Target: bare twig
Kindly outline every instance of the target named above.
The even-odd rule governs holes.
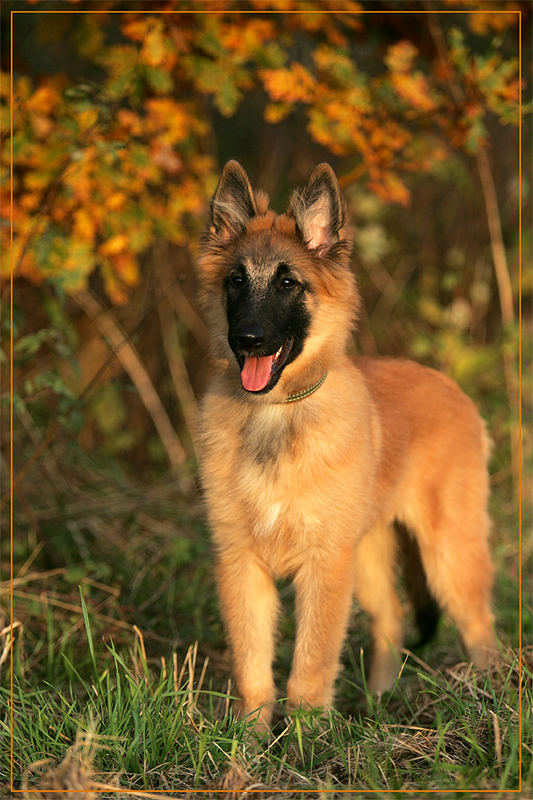
[[[21,632],[23,629],[23,624],[19,621],[14,621],[13,623],[6,626],[0,631],[0,640],[5,636],[5,640],[2,645],[0,651],[0,667],[3,665],[11,651],[11,646],[15,638],[12,632],[19,627]]]
[[[161,296],[158,304],[158,308],[162,338],[169,368],[177,397],[179,401],[188,430],[193,449],[196,435],[196,427],[198,410],[196,400],[189,379],[179,340],[178,326],[170,304],[165,296]]]
[[[494,180],[486,147],[480,146],[476,154],[476,159],[484,196],[494,267],[498,288],[502,321],[506,324],[511,324],[514,320],[512,287],[502,233],[501,222]]]
[[[134,384],[145,407],[150,415],[165,448],[169,460],[173,468],[177,473],[185,460],[185,453],[151,380],[149,375],[132,343],[128,341],[126,335],[121,329],[113,314],[105,310],[95,296],[88,289],[75,294],[74,299],[78,304],[96,324],[102,336],[116,351],[116,356]]]
[[[45,602],[55,607],[78,614],[82,614],[82,608],[71,603],[65,602],[49,596],[45,596],[18,590],[14,590],[12,595],[24,601],[41,603]],[[121,620],[99,613],[93,612],[93,616],[110,626],[116,626],[131,631],[132,625]]]
[[[42,580],[65,573],[66,569],[61,567],[41,572],[30,573],[21,577],[17,577],[12,580],[5,580],[0,583],[0,595],[7,594],[10,592],[10,587],[18,587],[37,580]]]
[[[143,790],[127,789],[122,787],[118,788],[112,784],[106,784],[95,781],[91,781],[90,788],[99,793],[106,792],[114,792],[115,795],[120,796],[145,798],[147,800],[186,800],[190,795],[170,795],[159,792],[161,791],[152,792],[142,789]]]
[[[166,295],[168,301],[172,306],[177,316],[181,320],[190,331],[195,338],[198,344],[206,351],[209,345],[209,332],[207,327],[204,322],[183,292],[174,290],[169,292]]]

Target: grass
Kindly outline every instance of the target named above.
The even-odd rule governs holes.
[[[520,748],[524,787],[531,781],[532,741],[525,710],[531,708],[532,649],[523,648],[523,737],[519,740],[516,558],[510,510],[497,508],[495,611],[503,654],[502,666],[486,675],[475,671],[465,661],[452,624],[444,618],[435,641],[417,653],[406,652],[403,670],[394,692],[378,700],[366,693],[365,658],[369,637],[366,619],[355,610],[338,685],[336,709],[325,714],[300,712],[288,718],[280,698],[270,740],[257,740],[251,722],[232,717],[230,666],[216,600],[209,541],[195,488],[185,502],[173,483],[155,482],[143,489],[118,472],[102,478],[101,466],[84,464],[70,472],[64,496],[43,494],[39,484],[28,481],[16,511],[13,668],[13,787],[54,788],[111,790],[114,786],[144,792],[202,789],[207,797],[221,796],[220,791],[255,790],[267,798],[278,788],[289,790],[287,797],[310,797],[317,789],[328,790],[330,798],[347,789],[382,798],[395,790],[439,790],[444,797],[455,789],[473,797],[478,790],[492,790],[497,797],[518,787]],[[281,691],[288,676],[294,630],[290,583],[278,586],[284,606],[276,666],[277,684]],[[9,741],[8,614],[0,624],[1,697],[0,738]],[[9,747],[0,747],[0,791],[10,785]],[[4,611],[9,605],[7,582],[0,585]],[[531,619],[525,614],[524,641],[528,640]]]

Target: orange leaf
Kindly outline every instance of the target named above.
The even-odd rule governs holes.
[[[41,114],[50,114],[61,98],[56,88],[48,84],[45,84],[35,91],[33,95],[28,99],[27,104],[28,109],[34,113]]]
[[[387,203],[398,203],[405,206],[409,205],[410,201],[411,195],[408,189],[398,176],[393,173],[386,173],[381,175],[379,181],[371,181],[369,185],[372,190]]]
[[[31,117],[31,123],[36,136],[39,139],[44,139],[51,131],[53,126],[53,122],[48,116],[44,116],[40,114],[33,114]]]
[[[313,99],[316,82],[314,78],[301,64],[294,62],[289,69],[285,68],[277,69],[262,70],[260,74],[266,90],[271,98],[276,101],[282,101],[290,103],[299,102],[309,102]]]
[[[121,26],[123,34],[132,41],[143,41],[150,24],[153,24],[154,17],[148,17],[150,18],[133,19],[129,19],[126,23]]]
[[[126,109],[120,109],[117,114],[117,119],[120,126],[126,129],[131,135],[136,136],[142,135],[143,127],[140,119],[138,115]]]
[[[138,281],[139,275],[139,271],[137,262],[134,256],[130,253],[121,253],[113,259],[113,263],[120,278],[128,285],[133,285]]]
[[[411,74],[397,73],[393,73],[391,78],[394,88],[399,96],[415,108],[425,111],[430,111],[436,108],[436,104],[429,94],[429,86],[426,77],[418,71]]]

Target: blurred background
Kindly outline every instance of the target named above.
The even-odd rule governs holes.
[[[53,15],[42,2],[2,4],[2,356],[2,521],[8,531],[10,455],[9,388],[10,333],[13,338],[14,619],[16,670],[58,683],[69,678],[54,653],[75,654],[81,673],[84,668],[78,648],[82,626],[79,586],[99,635],[130,643],[134,624],[143,631],[150,660],[197,641],[221,675],[228,671],[211,576],[211,558],[197,478],[196,409],[207,379],[207,329],[196,304],[194,262],[211,195],[226,159],[241,161],[255,187],[266,189],[276,210],[284,210],[291,190],[304,182],[317,161],[329,161],[337,172],[354,226],[354,264],[363,304],[353,352],[413,358],[450,374],[477,403],[495,441],[491,469],[494,555],[497,563],[496,616],[510,643],[517,644],[519,437],[518,403],[520,202],[522,206],[522,302],[523,456],[530,458],[531,233],[530,102],[523,103],[523,175],[520,183],[518,10],[522,10],[524,97],[530,98],[530,4],[465,2],[412,3],[412,14],[399,2],[322,2],[314,14],[303,11],[307,3],[253,0],[209,5],[163,2],[158,12],[140,13],[147,3],[128,2],[129,13],[116,13],[113,2],[59,2]],[[532,542],[526,509],[522,544],[525,562],[531,554]],[[10,110],[10,15],[13,10],[13,104]],[[3,537],[2,566],[8,576],[10,537]],[[530,471],[522,473],[522,497],[531,494]],[[9,594],[5,579],[0,600],[8,621]]]

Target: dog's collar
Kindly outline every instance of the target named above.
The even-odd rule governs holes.
[[[288,395],[284,400],[280,401],[279,400],[279,404],[286,404],[296,402],[305,398],[309,396],[319,389],[325,381],[328,374],[327,370],[316,383],[309,387],[305,389],[295,393]]]

